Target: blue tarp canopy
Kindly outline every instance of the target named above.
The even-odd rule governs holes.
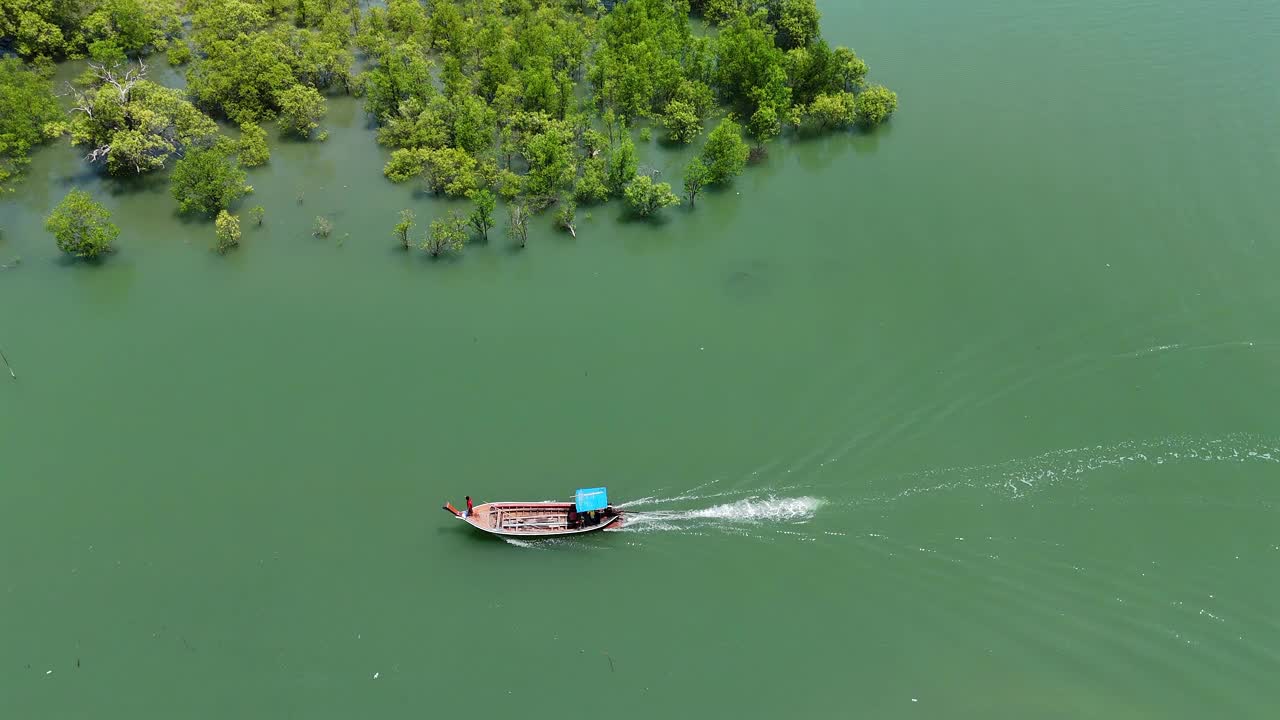
[[[595,488],[577,489],[575,496],[576,510],[579,512],[587,512],[595,510],[603,510],[608,506],[607,491],[603,486],[599,488]]]

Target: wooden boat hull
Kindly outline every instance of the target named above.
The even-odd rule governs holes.
[[[615,510],[613,515],[602,516],[595,524],[584,524],[576,527],[569,524],[569,511],[575,506],[571,503],[488,503],[476,506],[470,513],[463,513],[457,517],[480,531],[501,537],[522,538],[541,538],[580,535],[595,532],[621,529],[624,522],[623,513]]]

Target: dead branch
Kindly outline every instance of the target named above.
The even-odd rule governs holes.
[[[86,161],[92,163],[97,162],[107,157],[111,150],[111,145],[107,144],[96,148],[88,153],[85,157]]]

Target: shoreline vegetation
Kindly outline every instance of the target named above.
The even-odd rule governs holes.
[[[391,183],[419,183],[426,192],[468,204],[420,225],[409,208],[388,221],[388,231],[403,248],[419,247],[434,257],[461,251],[472,237],[486,239],[502,214],[507,238],[524,248],[530,218],[554,207],[555,227],[576,237],[576,210],[618,199],[636,221],[686,201],[692,209],[704,187],[728,184],[750,164],[767,159],[769,144],[781,137],[876,128],[897,110],[897,94],[867,81],[868,67],[851,49],[826,44],[814,0],[393,0],[366,8],[351,0],[0,0],[0,127],[0,196],[14,189],[35,146],[66,136],[103,175],[126,176],[166,172],[178,210],[211,220],[215,249],[222,254],[241,244],[239,207],[252,197],[244,169],[271,162],[265,122],[274,122],[282,136],[323,143],[328,96],[358,96],[376,125],[376,142],[391,151],[383,172]],[[72,189],[46,224],[62,251],[91,260],[109,252],[119,232],[106,209],[81,190]],[[653,132],[668,146],[700,144],[676,191],[643,167],[631,134],[646,142]],[[149,77],[159,55],[186,74],[186,89],[164,87]],[[86,58],[87,70],[57,90],[51,79],[54,62]],[[326,238],[334,228],[318,217],[312,235]],[[222,134],[219,122],[240,126],[236,140]],[[248,209],[250,224],[260,224],[264,209]]]

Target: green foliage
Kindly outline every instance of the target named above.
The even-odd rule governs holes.
[[[294,72],[286,60],[288,55],[274,37],[263,32],[232,39],[211,38],[200,44],[206,56],[198,59],[188,74],[188,89],[193,99],[201,106],[237,122],[254,121],[272,118],[275,114],[274,100],[280,92],[295,84]]]
[[[268,162],[270,154],[266,139],[266,132],[259,124],[247,122],[240,125],[241,135],[237,143],[238,152],[241,164],[246,167],[256,167]]]
[[[722,23],[744,12],[745,0],[694,0],[693,5],[699,9],[707,20],[714,23]]]
[[[426,250],[433,257],[437,257],[444,253],[460,251],[467,241],[467,236],[464,219],[454,211],[450,211],[447,217],[433,219],[427,236],[422,245],[422,249]]]
[[[496,113],[482,99],[472,95],[465,95],[451,101],[444,115],[444,121],[451,133],[451,138],[453,145],[473,154],[478,154],[491,147],[496,124]]]
[[[791,101],[797,104],[806,105],[812,103],[818,95],[852,91],[860,87],[867,70],[865,63],[850,50],[842,47],[831,50],[825,41],[817,40],[807,46],[790,50],[786,56],[786,73],[791,89]]]
[[[641,217],[648,217],[664,207],[679,204],[680,200],[672,191],[669,183],[654,183],[650,175],[638,175],[625,187],[625,198],[628,206],[633,212]]]
[[[261,204],[250,209],[248,213],[254,224],[259,226],[262,225],[265,213],[265,210]]]
[[[778,5],[778,15],[777,26],[779,33],[778,42],[780,47],[786,49],[805,46],[818,37],[820,16],[814,0],[779,0]]]
[[[816,0],[400,0],[364,9],[355,0],[73,0],[0,0],[0,45],[30,59],[89,54],[98,61],[73,104],[71,139],[114,173],[146,173],[184,156],[182,173],[175,167],[174,194],[184,208],[215,214],[244,193],[242,166],[266,163],[270,154],[260,122],[277,119],[283,133],[322,140],[327,95],[343,91],[363,96],[381,143],[392,152],[383,172],[394,182],[418,179],[433,193],[471,197],[478,206],[465,221],[481,236],[493,227],[493,209],[476,225],[481,202],[496,203],[495,194],[525,214],[567,195],[583,205],[620,197],[645,199],[663,184],[636,182],[640,159],[629,132],[638,125],[644,142],[658,125],[672,142],[691,143],[702,133],[705,118],[743,118],[759,153],[783,128],[807,118],[815,129],[880,124],[896,110],[896,96],[879,86],[865,87],[868,66],[849,48],[831,48],[821,38]],[[59,132],[61,123],[45,82],[10,59],[0,66],[0,190],[22,165],[31,146]],[[741,172],[749,153],[738,124],[729,119],[710,133],[685,192],[692,204],[704,184],[724,182]],[[190,63],[186,91],[162,88],[126,59],[167,50],[171,65]],[[196,108],[242,125],[241,139],[228,150],[211,118]],[[719,25],[715,34],[695,33],[688,18],[692,11]],[[353,47],[363,51],[364,73],[352,77]],[[191,36],[184,39],[178,12],[191,17]],[[27,98],[38,84],[43,101]],[[558,212],[577,206],[565,199]]]
[[[111,39],[101,39],[89,44],[88,49],[90,58],[100,64],[110,67],[121,65],[127,62],[128,57],[123,48]]]
[[[560,189],[570,184],[576,175],[576,148],[572,126],[566,121],[546,119],[538,123],[540,127],[526,135],[522,144],[522,153],[529,165],[529,170],[524,181],[524,193],[540,200],[558,195]]]
[[[92,9],[82,22],[80,29],[85,40],[90,43],[107,41],[131,58],[143,55],[154,49],[163,50],[170,38],[180,35],[182,28],[175,3],[169,0],[86,0],[79,3],[84,10]]]
[[[207,46],[218,40],[232,40],[243,35],[251,35],[268,27],[269,20],[265,7],[253,0],[201,0],[189,4],[189,8],[192,12],[192,24],[195,38],[200,45]]]
[[[219,212],[215,220],[216,249],[221,255],[234,247],[240,245],[241,233],[239,218],[224,209]]]
[[[613,151],[609,159],[607,179],[606,184],[611,194],[620,195],[625,187],[636,175],[638,168],[638,161],[634,145],[628,135],[624,135],[622,143]]]
[[[182,212],[198,212],[214,215],[251,190],[245,183],[246,175],[238,159],[231,151],[230,143],[222,142],[212,146],[192,149],[175,164],[170,179],[170,189]]]
[[[416,43],[411,41],[389,48],[379,56],[376,65],[363,74],[366,110],[384,123],[397,113],[402,103],[412,103],[411,107],[423,107],[436,94],[431,75],[432,64],[423,51]]]
[[[808,108],[808,116],[820,129],[849,127],[854,123],[856,101],[854,95],[847,92],[841,91],[831,94],[824,94],[817,96]]]
[[[333,228],[332,222],[327,218],[323,216],[316,216],[313,223],[312,230],[312,236],[319,238],[327,238],[331,235]]]
[[[754,112],[748,124],[748,131],[756,141],[757,147],[761,147],[778,136],[782,130],[778,114],[772,106],[762,106]]]
[[[117,50],[129,56],[139,56],[154,50],[163,50],[169,39],[182,33],[175,3],[170,0],[0,0],[0,43],[10,46],[22,57],[31,60],[39,58],[51,60],[84,53],[92,44],[106,42],[98,46],[100,54],[112,54]]]
[[[652,138],[651,128],[646,126],[642,128],[639,133],[639,139],[643,142],[650,142]]]
[[[108,172],[115,174],[141,174],[162,168],[168,160],[193,145],[210,143],[217,134],[217,125],[187,101],[181,91],[164,87],[145,79],[146,69],[140,65],[132,68],[116,69],[99,67],[94,70],[92,85],[85,91],[75,91],[70,129],[73,144],[89,146],[89,160],[95,161],[105,160]]]
[[[594,158],[608,148],[609,143],[605,135],[592,128],[585,128],[582,133],[581,143],[583,151],[588,159]]]
[[[28,156],[31,149],[60,134],[63,128],[62,112],[53,93],[52,85],[44,75],[26,67],[16,58],[0,58],[0,194],[11,189],[11,183],[16,181],[29,161]]]
[[[14,49],[21,57],[30,60],[38,58],[56,59],[83,46],[83,39],[78,35],[79,13],[78,3],[59,2],[55,0],[0,0],[0,37],[11,42]]]
[[[468,218],[469,225],[479,234],[488,240],[488,231],[494,226],[494,219],[493,214],[496,207],[496,200],[490,191],[483,189],[469,191],[466,196],[476,205]]]
[[[431,155],[431,150],[420,148],[407,148],[393,151],[383,170],[385,176],[393,182],[398,183],[407,181],[422,174]]]
[[[855,97],[855,114],[858,124],[867,128],[873,128],[888,119],[897,108],[898,102],[896,93],[881,85],[869,86]]]
[[[410,234],[415,221],[415,213],[410,209],[403,209],[400,213],[400,218],[394,228],[393,233],[405,250],[409,250],[411,243],[410,238]]]
[[[850,49],[843,47],[837,47],[833,52],[833,63],[836,69],[835,73],[841,89],[848,91],[853,91],[862,87],[864,79],[868,71],[868,65]]]
[[[315,88],[299,84],[295,84],[277,94],[276,101],[279,111],[279,121],[281,129],[303,138],[309,138],[327,112],[325,100]]]
[[[606,181],[607,174],[604,159],[600,157],[594,157],[585,161],[583,167],[583,173],[578,179],[574,187],[573,196],[580,203],[588,204],[605,202],[609,199],[610,193]]]
[[[425,151],[426,162],[424,166],[424,174],[427,190],[437,194],[443,194],[453,197],[463,197],[480,184],[479,169],[475,158],[459,148],[443,148],[435,150]]]
[[[703,129],[701,120],[696,109],[691,103],[679,100],[672,100],[667,106],[662,118],[662,122],[667,131],[669,138],[673,141],[686,144],[692,142]]]
[[[730,116],[746,118],[759,155],[786,123],[798,125],[804,109],[819,96],[860,89],[867,66],[848,48],[830,49],[821,38],[815,0],[631,0],[606,3],[606,12],[593,0],[392,0],[384,10],[371,7],[355,24],[355,42],[371,59],[358,83],[367,108],[379,124],[378,141],[393,151],[383,173],[397,183],[421,176],[432,191],[456,196],[472,189],[487,189],[508,200],[523,196],[537,209],[567,191],[580,204],[620,197],[636,173],[640,161],[627,129],[646,116],[658,122],[642,125],[640,139],[648,139],[651,125],[661,125],[671,142],[690,143],[702,133],[704,119],[731,109]],[[702,156],[711,182],[723,182],[740,172],[751,151],[737,133],[722,129]],[[721,25],[715,37],[694,33],[688,20],[691,10]],[[579,78],[590,84],[589,106],[574,89]],[[306,25],[325,9],[308,4]],[[249,36],[274,32],[258,27]]]
[[[185,65],[191,61],[193,57],[193,53],[190,46],[184,42],[177,42],[170,45],[166,55],[168,64],[175,67]]]
[[[716,82],[723,95],[732,102],[744,102],[753,101],[752,92],[769,90],[772,97],[778,94],[779,78],[783,79],[781,86],[785,90],[785,72],[783,68],[784,54],[774,43],[774,30],[765,20],[763,14],[751,15],[739,14],[724,25],[717,44]],[[778,105],[781,99],[774,97],[772,104]]]
[[[654,114],[672,98],[688,71],[680,62],[692,45],[687,10],[668,0],[630,0],[616,5],[600,22],[599,31],[601,46],[595,53],[589,74],[597,104],[612,106],[622,118],[627,119]]]
[[[749,155],[749,149],[741,135],[741,127],[731,119],[726,118],[711,132],[704,147],[701,157],[708,171],[708,184],[724,183],[742,172]]]
[[[691,208],[696,206],[696,197],[710,180],[709,170],[700,157],[694,156],[687,165],[684,173],[683,188],[686,196],[689,200]]]
[[[267,120],[285,111],[280,103],[289,102],[290,130],[297,132],[323,117],[323,103],[297,86],[314,90],[350,85],[350,73],[353,57],[346,47],[349,40],[345,24],[340,33],[297,28],[282,24],[267,27],[267,17],[256,5],[239,0],[206,0],[194,16],[195,38],[203,56],[195,61],[188,75],[188,88],[192,97],[200,106],[237,122]]]
[[[46,218],[45,227],[54,237],[59,250],[78,257],[92,259],[110,251],[112,244],[119,234],[119,228],[110,222],[110,213],[87,193],[78,189],[72,189]]]

